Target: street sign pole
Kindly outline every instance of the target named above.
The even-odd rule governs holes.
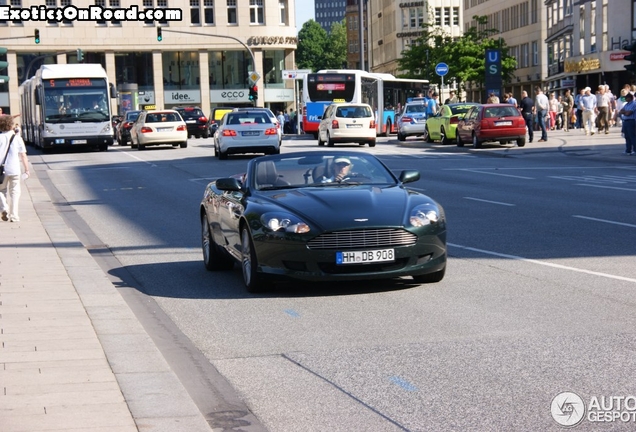
[[[445,63],[440,62],[436,65],[435,70],[436,74],[441,77],[440,99],[440,104],[444,99],[443,100],[444,83],[444,76],[448,73],[449,69],[448,65]]]

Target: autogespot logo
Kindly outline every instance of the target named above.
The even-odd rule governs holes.
[[[563,392],[554,397],[551,404],[551,413],[554,420],[560,425],[570,427],[578,425],[584,419],[586,409],[584,401],[576,394],[572,392]]]

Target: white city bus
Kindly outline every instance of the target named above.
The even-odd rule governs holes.
[[[115,86],[108,82],[106,72],[100,64],[53,64],[41,66],[34,76],[22,83],[19,88],[22,131],[24,140],[46,151],[52,148],[73,146],[96,147],[101,151],[107,150],[109,145],[113,144],[113,129],[111,121],[110,98],[117,98]]]
[[[372,106],[376,112],[376,122],[377,134],[387,136],[391,133],[395,133],[395,119],[398,113],[398,108],[404,105],[407,101],[421,93],[426,94],[429,87],[429,80],[395,78],[392,74],[374,73],[358,70],[322,70],[316,73],[307,74],[303,81],[303,130],[307,133],[311,133],[317,136],[318,125],[326,107],[333,102],[366,103]]]

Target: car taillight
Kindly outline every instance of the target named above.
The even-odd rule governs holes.
[[[184,125],[179,125],[176,130],[179,131],[184,131],[186,130],[186,126]]]
[[[132,126],[132,122],[125,122],[123,126],[126,129],[130,129]]]
[[[201,122],[205,123],[207,122],[207,118],[204,116],[201,117],[200,116],[198,120]]]
[[[411,123],[413,121],[411,117],[407,117],[406,116],[402,117],[401,121],[404,123]]]
[[[459,122],[459,118],[455,116],[452,116],[450,119],[450,124],[458,124]]]
[[[376,128],[376,124],[374,120],[371,120],[370,122],[370,126],[368,126],[372,129],[375,129]]]
[[[332,120],[332,129],[337,129],[339,128],[339,124],[337,120]]]
[[[153,130],[149,127],[145,127],[145,126],[141,128],[140,132],[142,133],[146,133],[153,132]]]
[[[226,129],[222,131],[222,136],[237,136],[237,134],[235,130]]]
[[[265,135],[277,135],[278,133],[277,128],[269,128],[265,131]]]

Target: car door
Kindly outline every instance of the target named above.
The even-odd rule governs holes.
[[[131,142],[136,145],[138,144],[138,135],[140,127],[144,124],[147,112],[141,112],[133,124],[130,131],[131,137]]]
[[[239,222],[244,210],[243,200],[245,199],[245,195],[244,191],[224,191],[219,199],[220,203],[219,217],[220,227],[227,241],[227,246],[236,256],[240,256],[241,250],[241,244],[239,228]]]

